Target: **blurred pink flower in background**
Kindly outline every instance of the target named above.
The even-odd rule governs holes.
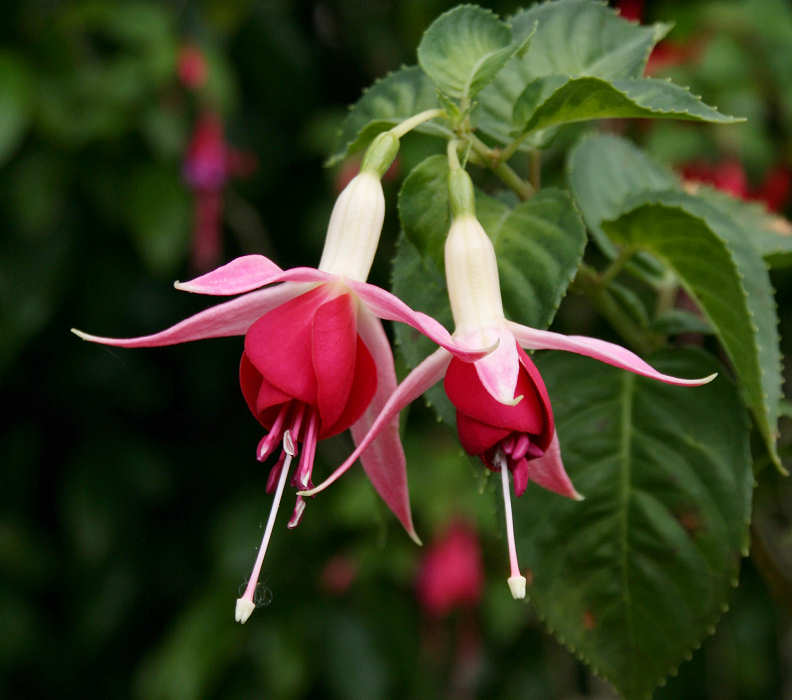
[[[358,573],[358,563],[352,556],[344,554],[337,554],[328,559],[321,572],[319,582],[322,589],[329,594],[338,596],[346,592],[357,577]]]
[[[472,608],[477,606],[481,598],[484,576],[480,545],[475,531],[465,520],[457,519],[452,522],[441,536],[435,540],[426,552],[421,561],[416,583],[417,596],[423,610],[432,617],[443,617],[458,608]]]
[[[179,79],[185,87],[192,89],[200,89],[205,85],[208,75],[208,69],[206,60],[203,53],[199,48],[192,44],[186,43],[180,47],[177,59],[177,72]]]
[[[784,165],[778,164],[767,170],[760,184],[753,189],[750,185],[746,173],[741,163],[736,158],[728,158],[714,163],[698,160],[681,165],[680,172],[687,183],[702,183],[707,184],[741,199],[761,202],[770,210],[776,212],[784,210],[789,202],[792,194],[792,172]]]
[[[628,20],[639,22],[642,20],[644,5],[644,0],[620,0],[617,4],[617,10],[621,16]]]
[[[751,194],[752,199],[763,202],[771,211],[779,212],[785,209],[789,203],[792,192],[792,173],[786,165],[776,165],[767,171],[760,185]]]
[[[733,158],[728,158],[715,163],[711,163],[700,160],[692,161],[682,165],[680,169],[683,178],[687,181],[704,183],[742,199],[747,199],[749,192],[748,179],[740,162]]]
[[[224,127],[221,117],[208,109],[199,116],[187,149],[183,166],[183,177],[194,193],[194,227],[191,264],[194,270],[201,272],[215,266],[221,256],[221,227],[223,203],[222,192],[230,176],[246,177],[254,171],[257,163],[254,154],[233,149],[225,140]]]

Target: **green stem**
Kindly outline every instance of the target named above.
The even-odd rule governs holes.
[[[503,149],[500,155],[500,159],[505,162],[511,159],[511,158],[516,152],[519,147],[528,135],[528,132],[527,132],[518,137],[507,146]]]
[[[535,190],[539,190],[541,186],[541,152],[538,148],[531,151],[531,158],[530,162],[531,166],[530,179],[531,183]]]
[[[490,148],[473,134],[469,134],[467,138],[469,139],[474,153],[480,156],[497,177],[523,200],[530,199],[535,193],[534,187],[530,183],[525,181],[506,163],[502,161],[500,152]]]
[[[612,280],[619,274],[625,265],[632,257],[635,253],[636,249],[628,246],[621,249],[618,255],[604,272],[599,276],[600,284],[603,288],[607,288]]]
[[[447,116],[444,110],[439,108],[435,108],[421,112],[403,121],[392,128],[390,132],[398,138],[402,137],[410,131],[425,122],[435,118]]]
[[[595,308],[613,327],[626,342],[638,352],[644,355],[649,354],[662,344],[662,338],[642,328],[631,319],[602,284],[602,278],[595,270],[587,265],[582,264],[570,289],[585,296]]]
[[[460,143],[459,139],[450,139],[447,145],[447,154],[450,170],[460,169],[461,165],[459,159],[457,149]]]
[[[679,286],[676,276],[672,272],[668,271],[662,281],[658,288],[658,294],[655,311],[655,317],[673,308]]]

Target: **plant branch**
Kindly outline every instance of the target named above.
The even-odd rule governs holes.
[[[506,163],[502,161],[501,152],[490,148],[473,134],[469,134],[467,137],[472,146],[473,150],[502,182],[515,192],[522,200],[530,199],[535,193],[535,189],[530,183],[525,181]]]
[[[410,131],[425,122],[440,117],[448,117],[443,109],[437,108],[424,111],[413,116],[403,121],[390,129],[391,133],[398,138],[402,137]]]

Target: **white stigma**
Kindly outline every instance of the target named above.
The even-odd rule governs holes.
[[[512,596],[515,600],[524,599],[526,595],[526,589],[527,581],[525,577],[521,575],[517,576],[510,576],[507,580]]]
[[[255,609],[255,604],[250,600],[246,598],[240,598],[236,600],[235,617],[235,621],[244,624]]]
[[[526,594],[526,579],[521,574],[517,558],[513,522],[509,484],[507,460],[499,448],[494,457],[495,466],[500,467],[503,495],[508,547],[510,563],[510,576],[507,580],[512,596],[516,599],[524,599]]]
[[[283,442],[285,451],[287,455],[282,468],[260,548],[247,586],[242,596],[236,601],[235,620],[241,623],[245,623],[255,608],[253,598],[260,574],[263,562],[271,536],[279,506],[287,478],[294,450],[294,445],[288,429],[284,434]]]

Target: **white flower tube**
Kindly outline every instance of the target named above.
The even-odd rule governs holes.
[[[374,139],[364,158],[360,173],[351,180],[336,200],[328,226],[325,243],[318,269],[342,277],[361,282],[367,279],[378,245],[384,220],[385,200],[380,178],[391,164],[399,148],[399,139],[390,132],[384,132]]]

